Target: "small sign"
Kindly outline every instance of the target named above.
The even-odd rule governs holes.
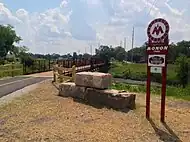
[[[149,55],[148,58],[148,66],[159,67],[165,67],[165,55],[161,54],[163,55],[158,55],[154,54],[156,55]]]
[[[162,67],[151,67],[150,69],[151,73],[157,73],[161,74],[162,72]]]

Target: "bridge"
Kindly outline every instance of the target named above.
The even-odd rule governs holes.
[[[67,76],[71,76],[72,74],[72,69],[73,71],[72,67],[75,66],[76,68],[75,67],[76,72],[91,71],[97,71],[102,67],[106,65],[105,61],[102,60],[98,58],[91,58],[89,59],[84,59],[68,60],[57,60],[55,64],[53,66],[53,70],[54,72],[58,72],[61,75]]]

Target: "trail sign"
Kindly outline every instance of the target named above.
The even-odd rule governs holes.
[[[155,67],[165,67],[165,55],[149,55],[148,58],[148,66]]]
[[[168,52],[168,46],[167,46],[169,42],[168,37],[169,29],[169,25],[167,21],[161,18],[160,18],[153,20],[149,25],[147,31],[148,39],[148,43],[147,52],[148,54],[155,53],[160,53],[167,54]]]
[[[168,37],[169,31],[169,25],[167,21],[161,18],[158,18],[154,20],[148,25],[147,31],[148,39],[148,45],[146,50],[147,52],[147,83],[146,102],[146,116],[149,120],[150,114],[150,91],[151,73],[162,73],[162,86],[161,105],[161,121],[164,122],[165,112],[165,106],[166,86],[166,82],[167,64],[166,59],[169,47],[169,41]]]
[[[150,72],[153,73],[157,73],[161,74],[162,72],[162,67],[151,67]]]
[[[167,38],[169,30],[169,25],[167,21],[163,19],[159,18],[154,20],[149,24],[147,31],[148,36],[150,40],[155,42],[159,42],[165,39],[166,38]]]

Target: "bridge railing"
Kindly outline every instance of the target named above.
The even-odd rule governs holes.
[[[77,67],[91,65],[100,64],[104,63],[104,61],[99,59],[89,59],[91,60],[87,59],[80,59],[70,60],[72,59],[68,60],[70,59],[64,60],[65,59],[61,60],[57,60],[57,63],[59,67],[70,68],[72,68],[73,64],[74,65]]]
[[[102,60],[98,59],[85,60],[87,59],[78,59],[76,60],[57,60],[57,62],[55,63],[53,67],[54,80],[56,83],[57,78],[63,78],[65,76],[72,76],[73,70],[75,70],[75,72],[87,71],[91,71],[100,67],[104,65],[106,63]]]

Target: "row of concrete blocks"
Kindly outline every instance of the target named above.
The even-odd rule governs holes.
[[[101,105],[106,107],[110,107],[114,109],[134,109],[135,107],[135,101],[136,95],[132,93],[122,92],[117,91],[119,90],[103,89],[98,89],[80,86],[78,86],[74,83],[73,82],[70,82],[66,83],[62,83],[59,87],[59,95],[65,97],[71,97],[76,99],[80,99],[89,104],[97,105]]]

